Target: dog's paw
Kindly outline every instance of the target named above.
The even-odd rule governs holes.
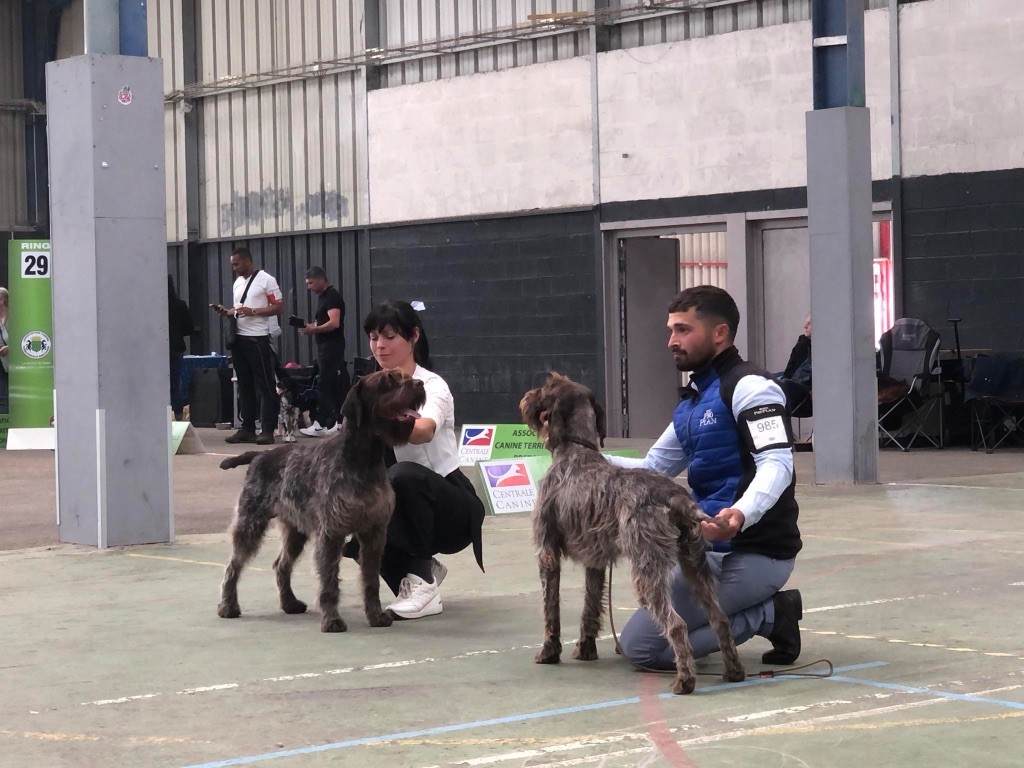
[[[586,638],[577,641],[572,657],[573,659],[583,661],[593,661],[598,660],[598,654],[596,646],[596,640],[593,638]]]
[[[741,667],[733,671],[726,670],[723,676],[723,681],[733,683],[743,682],[746,678],[746,674],[744,669]]]
[[[684,695],[692,693],[695,688],[696,680],[694,676],[688,676],[686,677],[677,677],[674,682],[672,688],[672,692],[676,695]]]
[[[220,618],[238,618],[241,614],[240,607],[236,604],[233,605],[222,603],[218,607],[217,613]]]
[[[347,631],[347,624],[339,617],[335,617],[336,618],[322,620],[321,625],[321,631],[327,633],[338,633]]]
[[[307,609],[307,604],[300,600],[296,599],[286,603],[282,603],[282,610],[287,614],[293,615],[305,613]]]
[[[561,644],[547,642],[535,656],[535,663],[540,664],[560,664]]]
[[[394,621],[393,615],[383,612],[375,617],[368,617],[368,622],[371,627],[390,627]]]

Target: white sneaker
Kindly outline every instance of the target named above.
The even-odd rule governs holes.
[[[435,558],[432,558],[432,574],[434,578],[434,583],[439,587],[447,575],[448,569],[439,561]]]
[[[414,574],[408,574],[401,582],[398,599],[386,608],[397,618],[404,619],[415,619],[442,613],[442,604],[437,582],[428,583]]]
[[[341,427],[340,421],[336,421],[335,425],[323,431],[325,435],[330,436],[336,434],[340,431]]]
[[[323,437],[329,434],[328,430],[327,430],[320,425],[318,421],[314,421],[310,427],[300,429],[299,432],[303,435],[309,437]]]

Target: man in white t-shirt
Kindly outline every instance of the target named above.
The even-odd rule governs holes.
[[[212,305],[218,314],[236,319],[237,327],[234,343],[229,351],[238,383],[242,428],[225,440],[229,443],[252,443],[267,445],[274,443],[273,432],[278,420],[279,400],[276,390],[276,357],[271,345],[271,319],[280,315],[283,308],[281,290],[275,278],[265,271],[254,267],[252,254],[247,247],[240,247],[231,252],[230,261],[236,279],[233,285],[233,305],[230,309],[219,305]],[[262,433],[257,437],[255,430],[257,411],[260,415]]]

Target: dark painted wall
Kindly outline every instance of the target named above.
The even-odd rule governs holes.
[[[960,317],[961,344],[966,348],[986,348],[1008,353],[1024,354],[1024,170],[1016,170],[910,178],[903,181],[903,258],[904,314],[925,320],[943,335],[943,346],[953,346],[953,332],[947,318]]]
[[[370,232],[371,291],[373,300],[398,299],[423,301],[427,310],[422,314],[436,371],[446,379],[456,398],[456,419],[461,423],[484,421],[519,422],[518,403],[523,393],[538,383],[548,369],[560,371],[600,392],[603,388],[603,359],[596,285],[594,215],[590,212],[484,219],[375,229]]]

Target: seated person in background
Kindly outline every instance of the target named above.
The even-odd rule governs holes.
[[[799,337],[791,352],[789,360],[781,378],[791,380],[803,385],[810,389],[811,383],[811,337],[812,329],[811,316],[808,314],[804,321],[803,328],[804,333]]]

